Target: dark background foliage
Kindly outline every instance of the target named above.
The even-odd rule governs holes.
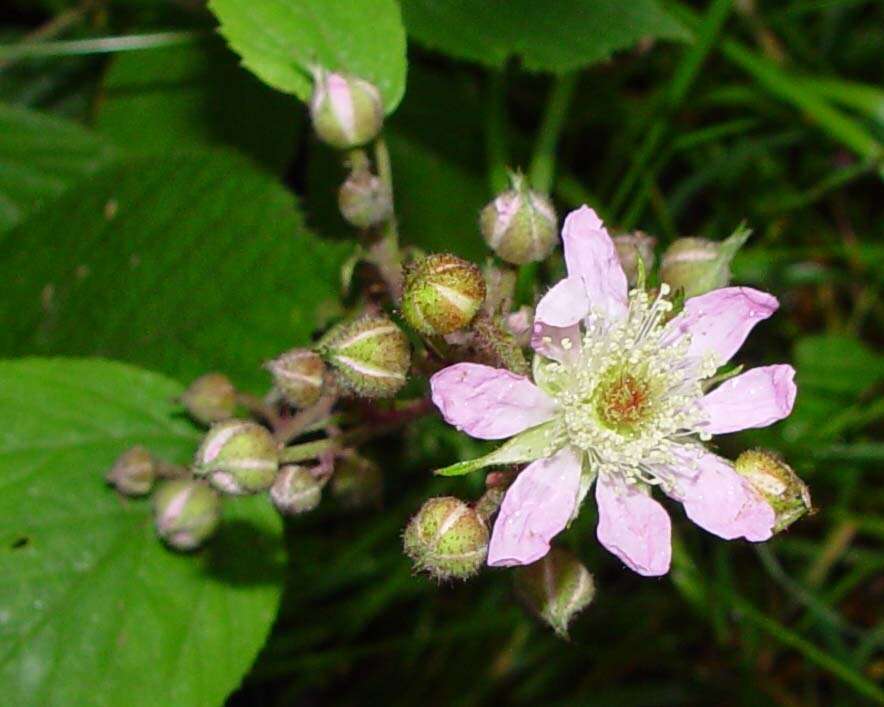
[[[284,524],[288,559],[279,614],[268,639],[229,705],[382,704],[803,705],[857,705],[881,702],[884,583],[884,445],[881,441],[884,307],[884,188],[884,11],[880,3],[852,0],[647,3],[673,26],[660,34],[680,41],[623,42],[612,59],[577,32],[552,33],[572,21],[569,2],[535,3],[538,23],[525,36],[477,5],[468,11],[474,33],[426,20],[428,2],[402,2],[409,40],[407,89],[388,125],[403,242],[430,250],[449,250],[478,261],[487,255],[475,224],[500,164],[491,146],[503,125],[513,164],[526,166],[549,99],[564,81],[576,81],[561,131],[553,196],[561,212],[587,201],[618,231],[639,228],[656,236],[661,248],[681,235],[724,238],[744,219],[755,233],[734,264],[734,280],[775,292],[783,307],[751,337],[741,358],[747,365],[791,360],[798,370],[799,397],[794,416],[770,429],[725,438],[721,449],[728,457],[753,444],[780,450],[810,486],[817,512],[767,544],[724,543],[691,526],[673,509],[678,555],[671,575],[651,580],[635,576],[595,544],[591,510],[563,538],[595,575],[599,595],[563,642],[527,615],[515,600],[508,571],[488,571],[466,584],[437,586],[413,573],[400,548],[400,530],[426,497],[436,494],[479,495],[479,479],[433,479],[428,470],[474,453],[474,444],[430,417],[367,449],[385,471],[384,507],[354,513],[325,502],[316,513]],[[333,193],[344,173],[335,155],[312,137],[300,103],[263,85],[210,30],[215,22],[199,2],[11,0],[0,11],[0,355],[102,355],[141,365],[186,382],[206,369],[222,369],[256,392],[267,386],[259,362],[308,336],[337,311],[338,269],[352,236],[336,211]],[[80,52],[58,41],[184,30],[181,40],[141,51]],[[493,46],[512,35],[522,59]],[[23,44],[49,47],[41,56],[15,54]]]

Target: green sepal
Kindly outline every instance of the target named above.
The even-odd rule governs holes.
[[[560,432],[560,423],[556,419],[527,430],[514,437],[493,452],[478,458],[460,462],[437,470],[433,473],[440,476],[457,476],[464,475],[488,466],[513,464],[531,462],[550,455],[556,451],[555,443],[562,438]]]

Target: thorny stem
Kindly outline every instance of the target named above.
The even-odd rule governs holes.
[[[337,391],[322,396],[316,404],[301,411],[292,417],[281,421],[275,426],[274,435],[277,441],[282,444],[287,444],[319,421],[327,418],[337,400]]]
[[[237,404],[238,403],[247,409],[254,415],[261,418],[271,425],[275,429],[281,424],[281,418],[278,412],[274,407],[258,397],[251,394],[238,391],[236,395]]]

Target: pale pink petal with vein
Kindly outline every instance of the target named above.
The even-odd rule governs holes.
[[[776,298],[769,294],[748,287],[727,287],[686,300],[684,310],[667,325],[673,340],[686,333],[691,336],[688,356],[702,356],[710,352],[715,354],[718,365],[725,363],[736,353],[756,324],[772,315],[779,306]]]
[[[633,485],[628,485],[608,474],[601,474],[597,482],[596,495],[599,514],[597,536],[602,545],[625,563],[630,569],[644,576],[659,576],[668,573],[671,559],[671,523],[668,515],[662,506],[639,488]]]
[[[550,457],[533,462],[521,472],[507,491],[493,529],[489,547],[488,564],[492,566],[509,566],[530,564],[545,556],[550,548],[550,540],[565,528],[573,514],[579,492],[581,473],[580,459],[571,449],[566,447]]]
[[[619,320],[626,315],[628,304],[628,290],[627,279],[621,265],[613,241],[595,211],[585,205],[569,214],[565,220],[562,235],[565,257],[569,278],[579,277],[583,281],[591,308],[614,320]]]
[[[786,417],[791,413],[797,392],[794,380],[795,370],[789,365],[781,364],[752,369],[725,382],[703,398],[703,406],[709,417],[708,423],[703,429],[712,434],[722,434],[750,428],[766,427]]]
[[[503,439],[545,422],[555,416],[556,403],[528,379],[505,370],[474,363],[459,363],[444,369],[433,376],[430,381],[433,401],[448,423],[474,437],[482,439]]]

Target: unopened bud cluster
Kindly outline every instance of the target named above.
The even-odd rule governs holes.
[[[324,142],[337,149],[346,150],[366,144],[375,138],[382,127],[384,110],[378,89],[370,83],[354,76],[317,69],[314,76],[315,85],[310,104],[311,117],[317,136]]]
[[[337,461],[331,483],[332,496],[345,508],[355,509],[379,505],[381,501],[383,488],[383,477],[380,467],[373,462],[357,454],[353,453],[344,456]]]
[[[262,426],[246,420],[231,420],[214,425],[205,438],[197,453],[193,469],[195,475],[206,478],[212,486],[225,493],[235,495],[253,494],[268,489],[273,483],[277,473],[279,461],[279,452],[276,442],[270,432]]]
[[[231,418],[235,414],[236,404],[236,390],[231,381],[221,373],[208,373],[195,380],[185,391],[180,398],[181,403],[192,417],[199,422],[207,425]]]
[[[364,316],[355,321],[339,325],[328,334],[319,347],[320,353],[333,369],[337,382],[355,394],[368,398],[388,398],[394,396],[405,383],[411,360],[410,346],[407,337],[388,316]]]
[[[123,453],[115,462],[106,476],[107,482],[116,488],[121,494],[129,496],[142,496],[149,493],[158,475],[158,463],[150,452],[140,446],[135,446]]]
[[[675,240],[663,254],[660,272],[661,280],[671,286],[673,290],[683,289],[685,297],[693,297],[714,289],[726,286],[730,281],[731,274],[729,264],[720,262],[721,243],[698,237],[688,237]]]
[[[322,392],[325,372],[325,365],[319,355],[312,351],[305,349],[292,349],[265,365],[272,375],[275,387],[279,390],[286,402],[297,408],[305,408],[314,405],[318,400]]]
[[[626,275],[629,287],[634,287],[637,283],[640,270],[648,273],[654,266],[654,247],[657,240],[641,231],[636,231],[632,233],[614,236],[613,240],[620,263]]]
[[[438,580],[455,579],[464,579],[477,573],[484,563],[488,552],[489,532],[486,524],[480,513],[463,501],[454,497],[430,498],[411,520],[406,528],[403,538],[405,552],[413,561],[417,570],[426,572]]]
[[[551,252],[558,241],[556,212],[548,198],[528,188],[523,177],[514,176],[512,189],[499,195],[482,210],[480,221],[481,231],[488,246],[503,260],[518,265],[545,259]]]
[[[414,262],[406,271],[402,305],[402,313],[408,323],[419,332],[426,335],[445,335],[468,326],[479,310],[485,298],[486,290],[484,278],[479,268],[473,264],[450,254],[434,254]]]
[[[755,449],[746,451],[739,455],[735,463],[736,471],[747,480],[754,489],[771,505],[776,515],[776,523],[774,527],[776,532],[782,531],[813,508],[808,487],[798,476],[778,455],[766,450]]]
[[[389,219],[393,211],[393,197],[387,184],[378,176],[374,174],[366,167],[361,167],[353,170],[341,186],[338,193],[338,203],[340,211],[345,220],[356,228],[367,229],[378,225]]]
[[[185,551],[194,550],[213,534],[220,520],[220,499],[218,493],[203,482],[194,479],[167,480],[156,490],[153,500],[155,526],[158,534],[167,544],[178,550]]]
[[[518,568],[515,573],[515,581],[516,589],[531,611],[553,628],[561,636],[566,637],[568,626],[580,611],[590,604],[595,594],[595,586],[592,576],[582,563],[570,552],[561,548],[554,548],[544,557],[535,563]]]
[[[298,465],[285,465],[280,470],[270,490],[270,497],[275,507],[285,515],[296,515],[312,511],[319,505],[322,495],[323,483],[306,467]]]

